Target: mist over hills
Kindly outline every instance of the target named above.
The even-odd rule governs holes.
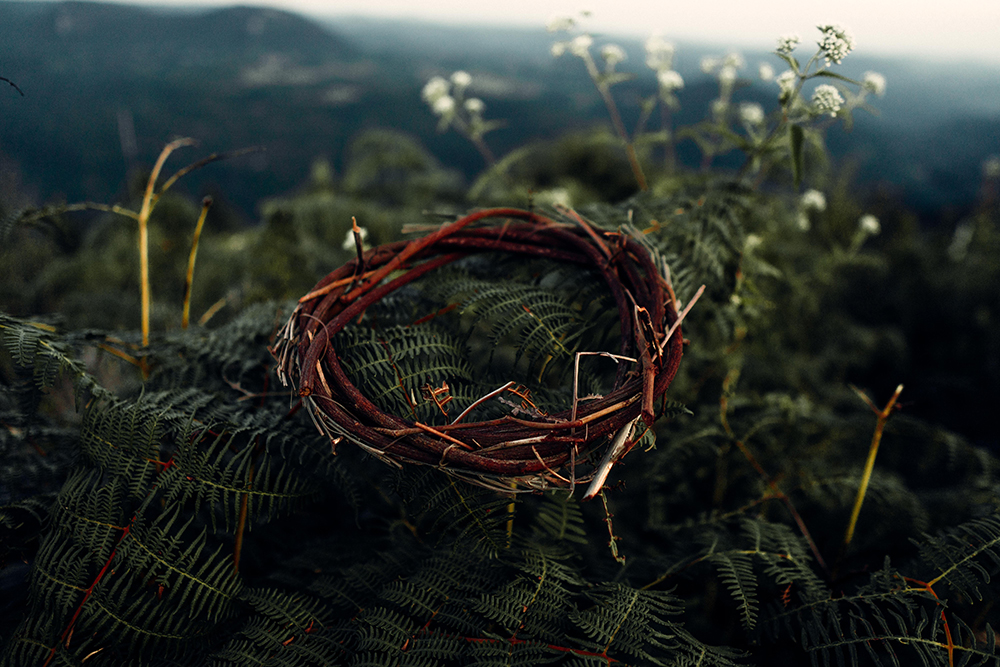
[[[244,7],[182,11],[85,2],[0,2],[0,74],[16,82],[26,97],[5,89],[0,96],[0,202],[6,207],[55,199],[111,201],[124,197],[129,173],[150,164],[165,141],[182,134],[200,140],[199,155],[261,144],[266,152],[211,166],[188,184],[194,196],[210,193],[229,203],[247,221],[255,220],[258,201],[299,187],[316,157],[327,158],[338,170],[349,142],[367,129],[386,128],[414,134],[441,162],[471,178],[483,167],[477,152],[455,133],[440,134],[419,93],[428,77],[462,68],[473,74],[472,93],[486,100],[488,118],[506,120],[505,127],[487,137],[499,156],[525,142],[607,122],[602,104],[578,61],[549,55],[552,36],[541,30],[462,28],[358,18],[315,19],[273,9]],[[850,77],[875,69],[888,78],[888,95],[875,101],[879,116],[858,112],[852,133],[833,127],[826,138],[836,160],[853,165],[862,192],[885,191],[914,207],[926,219],[957,217],[975,201],[983,159],[1000,152],[1000,70],[985,66],[926,63],[867,57],[861,52],[851,54],[839,71]],[[715,46],[679,43],[676,63],[686,82],[678,124],[702,119],[717,84],[697,69],[701,56],[725,53]],[[624,69],[635,72],[637,79],[616,89],[627,123],[638,117],[639,99],[655,90],[652,74],[642,66],[641,42],[617,39],[631,56]],[[781,64],[764,52],[744,54],[749,65],[738,99],[756,100],[773,109],[774,84],[750,83],[759,61]],[[694,146],[681,146],[681,158],[694,158]]]

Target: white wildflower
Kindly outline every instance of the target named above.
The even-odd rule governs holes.
[[[719,70],[718,77],[721,85],[728,87],[732,86],[735,82],[737,78],[737,69],[733,66],[726,64]]]
[[[968,250],[975,233],[975,227],[973,223],[969,222],[963,222],[958,225],[955,230],[952,241],[947,251],[950,258],[956,262],[961,262],[966,258]]]
[[[591,36],[587,34],[577,35],[569,44],[567,49],[574,55],[583,58],[589,53],[589,48],[593,45],[593,40]]]
[[[858,223],[859,230],[868,235],[878,235],[881,230],[881,226],[877,217],[871,214],[865,214],[860,217]]]
[[[626,59],[627,55],[621,47],[615,44],[606,44],[601,49],[601,55],[603,59],[608,65],[609,67],[613,67]]]
[[[680,73],[674,70],[662,70],[657,73],[657,79],[661,88],[670,91],[680,89],[684,87],[684,82]]]
[[[985,178],[996,178],[1000,177],[1000,155],[993,154],[985,159],[982,164],[982,173]]]
[[[432,109],[435,114],[441,116],[446,116],[451,114],[454,112],[456,104],[455,99],[449,95],[443,95],[435,100],[432,104]]]
[[[836,64],[840,64],[842,60],[855,46],[855,39],[842,26],[836,25],[821,25],[817,28],[821,31],[821,39],[818,44],[824,55],[827,67],[832,63]]]
[[[761,105],[753,102],[749,102],[740,104],[739,112],[742,122],[751,127],[756,127],[760,125],[764,122],[765,114]]]
[[[716,99],[711,102],[710,108],[714,117],[719,118],[723,117],[729,108],[729,104],[727,100],[723,99]]]
[[[565,52],[567,48],[568,43],[560,41],[560,42],[554,42],[550,49],[551,55],[558,58],[562,56]]]
[[[763,237],[757,234],[748,234],[745,239],[744,250],[745,253],[751,253],[763,244]]]
[[[801,41],[801,37],[797,34],[791,33],[789,34],[781,35],[777,41],[776,51],[780,54],[790,55],[792,53]]]
[[[430,104],[434,104],[439,99],[444,96],[448,95],[450,89],[450,85],[448,81],[442,77],[438,76],[434,76],[424,86],[421,94],[423,99]]]
[[[546,30],[551,33],[569,30],[575,26],[575,21],[572,17],[564,15],[552,15],[546,23]]]
[[[796,221],[799,228],[802,232],[808,231],[811,227],[811,221],[808,215],[804,211],[800,211],[797,216]]]
[[[742,69],[745,65],[745,61],[742,55],[735,52],[733,52],[728,54],[723,58],[722,63],[724,67],[731,67],[737,69]]]
[[[825,195],[821,192],[811,188],[802,194],[800,200],[800,205],[803,210],[808,211],[813,210],[821,212],[826,210],[827,204]]]
[[[758,70],[760,79],[766,82],[770,81],[774,78],[775,74],[773,67],[767,63],[760,63]]]
[[[868,71],[863,73],[862,82],[862,88],[880,96],[884,94],[886,87],[886,80],[884,76],[876,72]]]
[[[795,90],[795,82],[799,79],[792,70],[787,69],[776,77],[775,77],[774,81],[781,90],[781,96],[791,95],[793,90]]]
[[[718,67],[720,63],[719,59],[714,57],[706,56],[701,59],[700,63],[700,67],[703,73],[709,74],[713,71]]]
[[[536,205],[544,206],[572,208],[573,204],[571,195],[568,189],[564,187],[557,187],[536,193],[535,198]]]
[[[658,35],[652,35],[645,41],[646,60],[647,66],[654,70],[659,71],[671,68],[675,47],[673,43],[665,40]]]
[[[812,102],[815,113],[820,114],[824,114],[828,113],[833,118],[841,108],[844,103],[844,99],[837,88],[828,84],[823,84],[816,87],[812,97]]]
[[[467,112],[473,115],[481,115],[485,108],[485,103],[480,98],[470,98],[465,101],[463,106]]]
[[[349,229],[341,248],[347,251],[353,251],[356,246],[356,240],[352,229]],[[359,227],[362,243],[367,240],[369,233],[366,227]]]
[[[451,76],[451,81],[456,87],[460,89],[468,87],[471,84],[472,78],[468,72],[461,70],[454,72]]]

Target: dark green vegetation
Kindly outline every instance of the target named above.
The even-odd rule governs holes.
[[[231,215],[211,215],[201,240],[192,298],[193,327],[180,329],[184,273],[199,205],[172,189],[160,199],[149,222],[153,337],[141,347],[136,222],[114,213],[22,211],[6,200],[0,226],[0,665],[107,665],[1000,665],[995,639],[1000,561],[1000,451],[994,417],[1000,382],[1000,181],[977,178],[958,225],[920,226],[917,216],[887,196],[856,197],[843,174],[807,161],[806,184],[826,183],[829,204],[804,231],[786,170],[757,190],[713,174],[664,173],[647,164],[651,191],[636,195],[622,146],[604,130],[530,144],[516,164],[481,175],[471,189],[410,136],[379,130],[358,135],[334,172],[322,161],[294,195],[264,201],[260,224],[247,230]],[[343,441],[335,454],[276,376],[268,346],[298,297],[353,254],[342,247],[354,215],[375,245],[422,232],[470,208],[492,204],[528,205],[529,194],[556,186],[572,191],[580,213],[602,230],[633,230],[668,262],[677,296],[686,304],[702,283],[708,287],[684,324],[685,356],[667,398],[679,402],[611,473],[605,505],[561,492],[513,498],[416,466],[390,468]],[[546,386],[539,368],[565,370],[574,350],[615,345],[600,313],[575,306],[602,303],[600,287],[586,274],[498,255],[386,299],[341,336],[357,383],[387,409],[437,414],[419,390],[449,377],[466,402],[488,385],[471,367],[502,374],[504,358],[522,361],[509,372],[557,410],[566,399],[565,377]],[[900,382],[906,386],[888,419],[852,541],[843,543],[877,421],[858,390],[882,408]],[[237,160],[208,165],[180,182],[205,184]],[[881,233],[862,234],[857,219],[868,211],[880,217]],[[582,385],[600,392],[602,365],[586,367]],[[44,148],[63,165],[87,158]],[[24,76],[4,70],[30,96]],[[135,193],[121,199],[138,211]]]

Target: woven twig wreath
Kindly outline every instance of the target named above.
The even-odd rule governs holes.
[[[298,391],[318,428],[336,444],[345,438],[387,462],[427,464],[497,489],[537,490],[589,484],[588,497],[598,492],[611,467],[631,448],[630,433],[640,417],[650,427],[655,419],[655,406],[674,377],[682,355],[680,321],[671,285],[644,245],[625,233],[598,232],[572,211],[572,221],[560,223],[529,211],[502,208],[475,212],[416,240],[396,242],[373,248],[326,276],[303,298],[280,333],[274,350],[282,382],[298,385]],[[601,274],[617,306],[621,334],[618,355],[635,363],[621,363],[611,391],[603,396],[574,404],[571,410],[527,420],[513,415],[481,422],[458,421],[447,425],[432,426],[383,412],[348,379],[333,343],[334,335],[383,297],[440,267],[482,251],[512,253],[586,266]]]

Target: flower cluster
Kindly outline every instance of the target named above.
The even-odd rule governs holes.
[[[800,200],[800,205],[803,210],[822,212],[826,210],[827,204],[825,195],[821,192],[811,188],[802,194]]]
[[[453,73],[449,80],[439,76],[432,77],[425,85],[422,91],[422,98],[428,103],[435,115],[441,118],[441,129],[445,129],[454,119],[460,101],[465,112],[469,114],[473,123],[477,120],[481,121],[481,116],[486,104],[479,98],[468,98],[463,101],[465,90],[471,85],[472,79],[471,75],[467,72],[460,70]]]
[[[561,15],[552,15],[546,23],[546,30],[550,33],[572,30],[576,23],[575,19],[569,16]]]
[[[730,53],[722,58],[704,57],[701,62],[701,70],[707,74],[715,73],[719,82],[720,90],[719,97],[711,102],[711,110],[717,120],[721,120],[729,108],[734,87],[738,77],[738,71],[747,65],[744,59],[739,53]]]
[[[840,64],[842,60],[855,46],[855,40],[844,28],[838,25],[822,25],[817,26],[821,33],[821,40],[817,43],[824,56],[826,65]]]
[[[765,113],[761,105],[753,102],[745,102],[740,105],[739,110],[740,118],[743,123],[749,127],[755,128],[763,124],[765,117]]]
[[[794,91],[799,77],[791,70],[786,70],[776,77],[775,81],[779,87],[779,101],[783,103],[787,101]]]
[[[466,93],[472,82],[472,76],[466,71],[460,70],[453,72],[449,79],[439,76],[433,76],[424,86],[420,95],[439,119],[438,131],[444,131],[451,126],[471,140],[489,164],[493,162],[493,155],[481,140],[484,134],[500,124],[483,120],[483,114],[486,105],[481,99],[474,97],[466,97]]]
[[[684,87],[684,80],[680,73],[673,69],[673,59],[675,51],[674,44],[654,34],[645,41],[646,65],[656,73],[661,98],[668,108],[679,108],[679,101],[673,93]]]
[[[619,46],[615,44],[607,44],[602,47],[600,52],[602,58],[608,67],[612,68],[617,64],[625,60],[627,56],[624,50]]]
[[[801,195],[799,202],[799,211],[797,217],[797,224],[801,231],[808,231],[811,227],[811,220],[808,214],[813,211],[818,212],[826,211],[827,203],[825,195],[821,192],[811,188]]]
[[[776,50],[778,54],[788,55],[792,53],[802,40],[798,34],[786,34],[779,37],[777,43]]]
[[[880,96],[884,94],[886,87],[886,80],[884,76],[876,72],[868,71],[863,74],[862,83],[862,88],[873,93],[878,96]]]
[[[649,37],[645,43],[646,63],[649,68],[657,72],[672,69],[672,63],[676,45],[655,34]]]
[[[876,216],[871,214],[864,214],[859,218],[858,227],[860,232],[865,235],[878,235],[881,230],[880,222]]]
[[[816,87],[813,93],[812,100],[813,109],[816,114],[820,115],[828,113],[831,117],[835,117],[845,101],[840,92],[835,86],[827,84],[823,84]]]

